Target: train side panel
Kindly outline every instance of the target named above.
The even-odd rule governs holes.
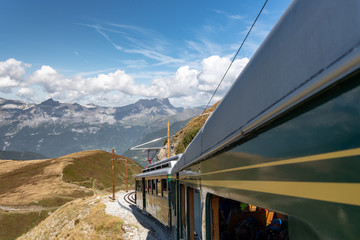
[[[143,203],[143,198],[146,196],[143,194],[144,190],[143,182],[141,178],[137,178],[135,182],[135,192],[136,206],[141,209],[145,209],[145,207]]]
[[[235,200],[288,215],[288,223],[290,239],[358,239],[360,232],[358,225],[360,221],[360,177],[359,173],[360,165],[360,72],[356,72],[336,85],[328,89],[317,96],[268,124],[258,129],[238,143],[231,146],[225,151],[206,160],[191,166],[179,174],[179,183],[186,188],[198,189],[202,194],[201,207],[205,216],[207,207],[206,196],[210,194]],[[187,203],[183,204],[181,199],[178,204],[184,207],[186,216],[191,213],[191,206]],[[211,230],[206,231],[206,222],[203,220],[203,234],[211,234]],[[186,202],[192,197],[186,192]]]
[[[161,178],[157,177],[145,178],[147,188],[146,191],[146,211],[159,221],[165,225],[170,227],[170,213],[167,182],[168,182],[167,176],[161,176]]]

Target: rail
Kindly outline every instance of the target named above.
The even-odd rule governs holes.
[[[135,199],[135,192],[130,192],[124,195],[124,200],[129,204],[136,204]]]

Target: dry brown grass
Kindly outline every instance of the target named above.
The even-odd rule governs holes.
[[[103,151],[95,150],[70,154],[59,158],[42,160],[22,161],[0,160],[0,208],[6,211],[0,210],[0,239],[13,239],[31,228],[47,217],[48,213],[55,210],[66,203],[75,199],[90,196],[99,191],[95,187],[103,185],[108,187],[111,174],[111,163],[109,161],[111,154]],[[71,177],[67,179],[67,183],[63,180],[65,168],[74,173],[72,176],[81,180],[89,178],[94,183],[87,188],[77,182],[72,181]],[[103,226],[94,220],[94,228],[101,232],[101,228],[116,227],[111,220],[106,220]],[[71,239],[84,239],[83,232],[76,228],[71,233]],[[140,166],[132,166],[128,168],[130,176],[142,171]],[[118,169],[123,169],[123,162],[118,162]],[[100,167],[106,167],[110,170],[105,171],[101,171]],[[102,239],[93,234],[91,239]],[[87,171],[80,171],[82,166]],[[9,222],[11,222],[11,228],[7,227]],[[117,172],[122,176],[123,172]],[[72,213],[68,211],[67,214],[71,215]]]
[[[14,170],[22,167],[31,165],[39,163],[40,162],[47,161],[50,159],[44,159],[40,160],[23,161],[17,160],[0,160],[0,175],[10,172],[11,172]]]
[[[43,221],[36,227],[18,239],[87,239],[122,239],[123,232],[122,227],[124,221],[119,218],[105,214],[105,206],[101,201],[100,197],[93,197],[85,199],[79,199],[68,203],[54,212],[52,215]]]
[[[48,211],[40,211],[24,212],[20,213],[16,212],[8,212],[0,210],[0,239],[4,240],[7,239],[14,239],[20,235],[28,231],[35,226],[41,221],[47,217],[48,217]]]
[[[30,205],[38,205],[39,202],[48,199],[63,199],[58,201],[52,200],[58,207],[63,204],[76,193],[75,195],[87,196],[93,193],[91,190],[82,188],[74,184],[66,183],[62,181],[62,172],[65,166],[72,162],[77,154],[72,154],[61,158],[44,160],[28,161],[18,162],[20,161],[0,161],[0,205],[19,205],[23,206]],[[81,153],[77,155],[84,155]]]
[[[17,205],[39,205],[38,202],[48,199],[48,202],[52,202],[56,203],[55,199],[62,198],[61,205],[68,199],[72,200],[79,197],[93,195],[92,189],[94,180],[99,180],[98,184],[102,185],[106,188],[110,187],[109,182],[111,182],[111,165],[108,160],[111,159],[111,154],[100,150],[91,150],[67,155],[59,158],[43,160],[25,161],[0,160],[0,205],[8,205],[12,206]],[[138,166],[131,166],[128,168],[129,180],[129,184],[133,184],[133,180],[132,176],[140,172],[142,167]],[[123,177],[125,170],[124,161],[117,162],[118,185],[120,177]],[[65,167],[74,173],[63,182],[63,172]],[[79,186],[79,181],[85,181],[86,178],[91,179],[91,184],[86,188]],[[129,159],[129,164],[134,162]]]
[[[218,102],[213,105],[202,114],[199,115],[190,120],[186,126],[174,135],[174,137],[169,141],[172,142],[176,142],[175,147],[174,145],[175,150],[175,154],[183,153],[191,141],[195,136],[197,133],[205,123],[208,117],[210,116],[211,112],[213,112],[220,102],[219,100]]]

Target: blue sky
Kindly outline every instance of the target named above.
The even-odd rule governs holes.
[[[211,1],[168,1],[114,1],[22,0],[3,0],[0,9],[0,97],[38,103],[50,97],[63,102],[93,103],[104,106],[120,106],[132,103],[141,98],[168,97],[175,106],[196,106],[206,104],[238,48],[264,2],[251,0]],[[228,89],[290,3],[289,0],[269,1],[222,86],[214,101],[220,99]]]

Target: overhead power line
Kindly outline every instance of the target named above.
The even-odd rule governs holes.
[[[204,113],[208,107],[213,98],[220,86],[227,74],[232,65],[236,58],[238,54],[248,37],[258,19],[262,12],[268,1],[269,0],[266,0],[258,14],[251,27],[245,37],[236,53],[227,69],[217,87],[211,97],[208,103],[204,109],[203,111],[203,115]]]
[[[130,148],[130,150],[134,151],[135,150],[150,150],[148,149],[152,150],[161,149],[164,147],[142,147],[142,146],[152,143],[157,142],[163,139],[167,138],[167,136],[162,136],[164,137],[157,138],[141,144]],[[169,137],[173,137],[175,135],[172,135]]]
[[[162,139],[167,138],[167,136],[163,136],[165,137],[162,137],[155,139],[152,140],[130,148],[130,150],[140,150],[155,149],[160,149],[163,147],[153,147],[143,148],[139,148],[141,147],[148,144],[156,142]]]

